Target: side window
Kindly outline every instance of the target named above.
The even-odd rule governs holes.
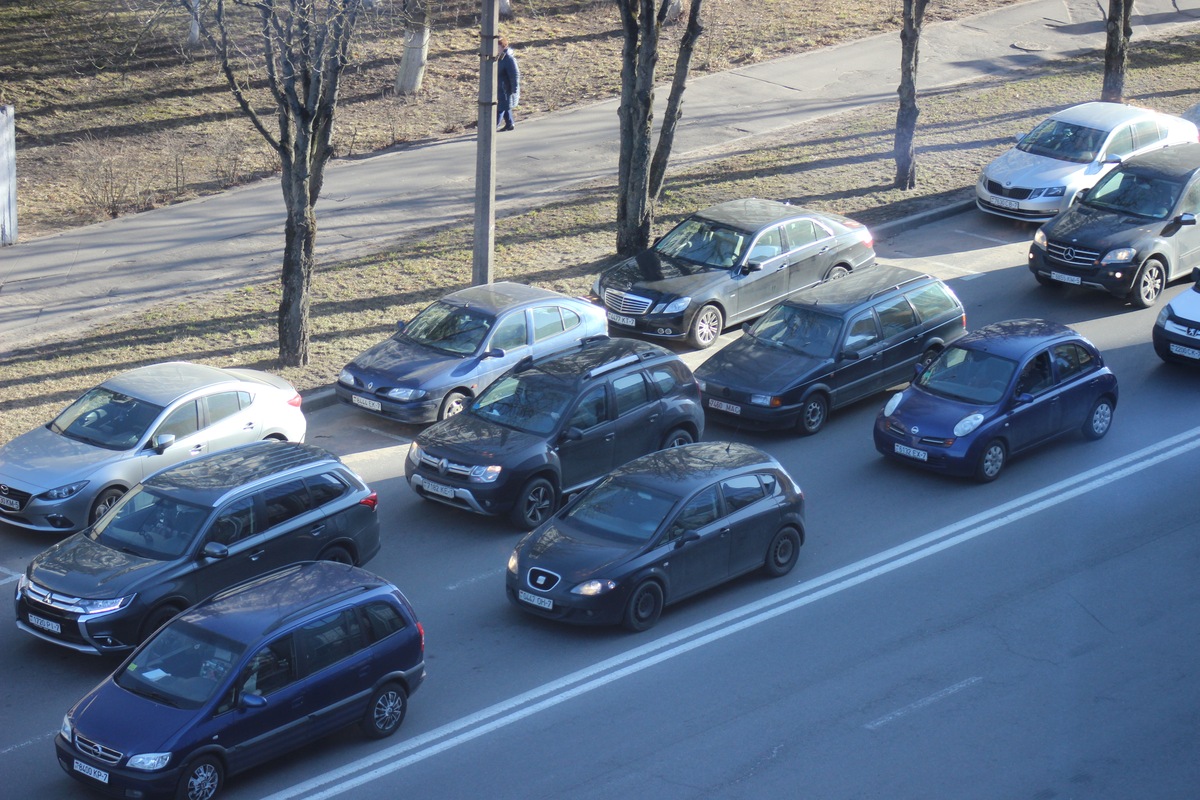
[[[346,493],[348,486],[331,473],[321,473],[323,474],[308,477],[305,480],[312,498],[313,506],[318,508],[329,502],[341,496]]]
[[[285,687],[297,679],[292,635],[288,635],[273,641],[265,646],[254,655],[244,672],[239,687],[240,694],[257,694],[266,696]]]
[[[588,390],[580,400],[568,423],[568,427],[574,427],[582,430],[586,430],[608,419],[606,399],[604,386],[600,385]]]
[[[721,482],[721,491],[725,501],[727,509],[731,513],[746,507],[765,496],[765,491],[757,475],[752,474],[731,478]]]
[[[566,332],[580,325],[582,321],[580,316],[574,311],[565,307],[560,307],[560,311],[562,316],[563,328]]]
[[[1116,155],[1123,158],[1127,156],[1135,150],[1133,131],[1130,125],[1123,125],[1119,130],[1115,132],[1107,147],[1105,155],[1108,156]]]
[[[1053,383],[1053,379],[1050,366],[1050,355],[1048,351],[1043,351],[1030,360],[1021,373],[1015,389],[1018,394],[1027,393],[1036,395],[1048,389]]]
[[[783,227],[786,233],[788,249],[794,250],[816,241],[821,237],[821,233],[811,220],[801,219],[784,223]]]
[[[1188,213],[1197,214],[1200,210],[1200,181],[1193,177],[1193,182],[1184,195],[1184,200],[1179,209],[1180,213]]]
[[[686,504],[681,510],[669,528],[666,534],[666,541],[672,541],[680,537],[689,530],[698,530],[720,518],[720,505],[716,487],[712,486],[702,491]]]
[[[369,631],[371,642],[379,641],[396,632],[403,629],[406,625],[405,619],[396,607],[386,601],[376,601],[367,604],[362,610]]]
[[[774,227],[762,233],[755,242],[750,251],[747,260],[752,261],[764,262],[777,257],[783,253],[783,245],[780,227]]]
[[[632,374],[616,378],[612,382],[616,398],[617,416],[621,416],[645,404],[648,400],[648,393],[644,378],[639,371]]]
[[[1059,382],[1065,381],[1076,375],[1089,370],[1093,365],[1092,355],[1086,349],[1075,343],[1064,343],[1055,346],[1052,351],[1055,368]]]
[[[867,311],[852,320],[846,337],[845,348],[856,351],[864,349],[876,343],[879,339],[874,317],[872,311]]]
[[[499,324],[492,338],[491,348],[515,349],[523,346],[527,343],[527,325],[525,311],[511,314],[503,319]]]
[[[649,369],[650,380],[657,386],[662,397],[669,396],[677,390],[679,386],[685,383],[687,379],[682,375],[678,364],[669,362]]]
[[[224,392],[212,395],[206,398],[208,414],[208,424],[213,424],[240,411],[242,406],[239,397],[241,393],[234,391],[232,392]]]
[[[189,401],[172,411],[155,432],[155,436],[167,434],[172,434],[178,439],[182,439],[198,431],[199,427],[198,420],[198,401]]]
[[[905,297],[901,296],[892,300],[883,302],[875,306],[882,330],[882,337],[886,339],[909,332],[917,325],[916,318],[912,308]]]
[[[264,530],[273,527],[302,514],[312,508],[310,497],[302,479],[295,479],[265,489],[262,494],[265,511]]]
[[[562,333],[564,329],[562,318],[558,307],[540,307],[532,309],[534,330],[534,338],[535,342],[543,340]]]
[[[772,496],[776,495],[779,491],[779,483],[778,476],[773,473],[765,473],[760,475],[766,494]]]
[[[296,632],[298,649],[301,654],[305,675],[312,674],[363,649],[367,644],[367,632],[354,608],[330,614],[306,625]]]
[[[1139,150],[1152,146],[1158,143],[1166,136],[1166,130],[1161,130],[1155,120],[1143,120],[1134,124],[1134,128],[1133,135],[1136,149]]]
[[[224,508],[213,523],[207,540],[229,546],[240,540],[248,538],[258,532],[259,528],[256,524],[254,501],[254,497],[244,497],[234,501]]]
[[[916,310],[919,317],[924,322],[934,319],[946,313],[957,310],[958,306],[948,289],[939,283],[932,283],[906,294],[906,297]]]

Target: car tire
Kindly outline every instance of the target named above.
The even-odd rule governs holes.
[[[781,577],[787,575],[797,563],[800,549],[802,543],[798,533],[793,527],[784,527],[776,533],[768,547],[764,563],[764,569],[769,577]]]
[[[683,428],[677,428],[668,433],[661,445],[660,449],[666,449],[683,446],[694,443],[694,437],[689,431]]]
[[[319,555],[318,560],[348,565],[354,565],[355,561],[351,553],[345,548],[341,546],[332,546],[325,550]]]
[[[452,391],[445,396],[438,413],[438,422],[462,412],[466,407],[468,396],[462,392]]]
[[[1082,427],[1082,433],[1087,440],[1098,440],[1104,437],[1111,426],[1112,417],[1114,412],[1114,408],[1111,398],[1107,396],[1103,396],[1095,401]]]
[[[397,683],[388,683],[375,691],[360,723],[360,728],[368,738],[381,739],[391,736],[400,726],[405,718],[408,702],[408,697],[404,687]]]
[[[89,515],[89,524],[94,524],[125,494],[125,490],[117,487],[111,487],[104,490],[98,495],[91,508]]]
[[[198,758],[189,763],[182,772],[175,796],[177,800],[212,800],[219,794],[224,782],[224,766],[216,756],[206,755]]]
[[[829,416],[829,398],[822,392],[815,392],[803,401],[800,415],[797,421],[797,430],[802,436],[814,435],[822,429]]]
[[[689,343],[696,349],[705,349],[712,346],[722,333],[724,325],[724,318],[722,312],[716,305],[706,304],[694,315],[688,334]]]
[[[170,605],[165,605],[155,609],[149,614],[145,618],[140,629],[140,641],[144,641],[165,624],[177,615],[181,610],[178,606]]]
[[[843,265],[836,265],[829,270],[825,277],[825,281],[830,281],[842,279],[850,274],[850,270]]]
[[[917,363],[922,369],[928,368],[938,357],[941,353],[942,349],[936,346],[927,348],[922,355]]]
[[[557,501],[555,489],[549,480],[543,477],[534,477],[528,481],[522,489],[510,513],[510,518],[513,524],[523,530],[530,530],[537,527],[554,513]]]
[[[1007,457],[1007,450],[1003,441],[999,439],[993,439],[986,444],[980,456],[975,475],[976,479],[982,482],[989,482],[994,480],[998,477],[1006,463]]]
[[[1130,294],[1130,298],[1133,305],[1140,308],[1150,308],[1154,306],[1166,285],[1167,276],[1165,266],[1158,258],[1148,258],[1144,263],[1135,280]]]
[[[627,603],[624,615],[623,624],[626,629],[635,632],[641,632],[649,629],[657,622],[662,612],[664,601],[662,587],[655,580],[647,580],[637,586],[631,594]]]

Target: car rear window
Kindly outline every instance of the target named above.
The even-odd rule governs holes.
[[[916,310],[922,321],[929,321],[949,312],[957,311],[958,305],[953,296],[945,286],[939,283],[932,283],[906,294],[906,296]]]

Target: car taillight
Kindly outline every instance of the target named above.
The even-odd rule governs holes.
[[[296,392],[288,401],[288,405],[293,407],[300,408],[302,403],[302,398],[300,394]]]
[[[359,504],[369,507],[372,511],[376,510],[378,501],[377,494],[376,492],[372,491],[369,495],[361,500]]]
[[[424,629],[422,623],[418,621],[417,626],[420,636],[420,643],[421,651],[423,654],[425,647],[425,634]]]

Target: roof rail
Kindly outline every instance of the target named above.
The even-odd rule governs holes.
[[[590,379],[628,365],[637,363],[643,360],[645,353],[631,353],[621,357],[597,366],[587,371],[583,376],[584,379]],[[647,351],[652,354],[654,351]]]
[[[923,274],[921,275],[912,277],[891,286],[878,290],[870,295],[869,299],[873,299],[884,294],[897,290],[906,285],[920,280],[929,278],[929,275]]]

